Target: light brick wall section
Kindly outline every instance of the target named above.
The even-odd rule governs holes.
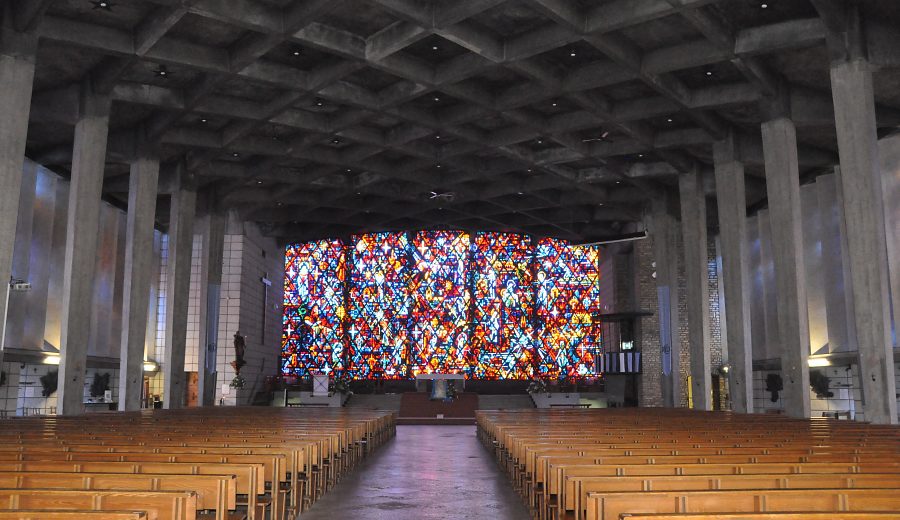
[[[654,316],[642,318],[639,335],[642,354],[643,371],[639,383],[640,390],[639,401],[641,406],[662,406],[661,377],[661,362],[658,309],[657,280],[651,275],[657,270],[653,265],[652,237],[635,242],[630,253],[617,255],[615,268],[616,288],[616,311],[625,311],[639,309],[652,311]],[[710,237],[708,247],[709,254],[710,328],[711,368],[715,371],[722,363],[723,349],[716,255],[715,237]],[[677,258],[672,260],[678,262],[679,320],[680,355],[678,367],[682,383],[680,406],[687,407],[687,379],[690,374],[690,353],[686,312],[686,291],[682,244],[679,240]],[[636,293],[627,289],[636,282]],[[621,295],[624,291],[631,295]],[[624,267],[618,264],[629,264]],[[637,305],[630,305],[636,301]]]
[[[654,315],[640,319],[637,333],[642,354],[642,373],[639,379],[639,406],[644,407],[663,406],[661,385],[662,367],[657,280],[653,275],[656,270],[653,266],[653,254],[652,239],[636,241],[633,252],[637,287],[637,309],[650,311]]]
[[[224,250],[222,300],[220,314],[217,363],[218,376],[217,401],[227,405],[250,403],[254,394],[262,389],[265,377],[277,374],[279,370],[284,267],[284,252],[273,240],[262,236],[254,225],[245,223],[243,234],[230,233],[235,226],[229,226],[229,233],[225,234]],[[246,386],[238,391],[227,386],[235,375],[230,364],[234,359],[233,335],[238,329],[245,338],[246,346],[245,360],[248,364],[240,370],[246,381]],[[268,298],[265,302],[264,286],[261,280],[265,276],[273,283],[268,289]],[[265,312],[265,334],[263,334],[263,312]]]

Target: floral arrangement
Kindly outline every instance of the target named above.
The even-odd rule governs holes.
[[[244,388],[246,381],[244,377],[238,374],[231,380],[229,387],[236,389]]]
[[[352,395],[353,393],[350,387],[351,378],[346,375],[342,375],[335,378],[333,382],[333,391],[339,393],[348,395]]]
[[[531,394],[540,393],[548,393],[549,391],[547,385],[545,381],[541,379],[537,379],[530,382],[527,388],[527,392]]]

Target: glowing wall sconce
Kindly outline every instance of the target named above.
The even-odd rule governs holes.
[[[143,363],[143,371],[149,373],[154,373],[160,370],[159,364],[153,361],[145,360]]]
[[[823,357],[808,357],[808,366],[812,368],[821,367],[832,366],[832,362],[829,358]]]

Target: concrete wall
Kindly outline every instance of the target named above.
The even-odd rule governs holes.
[[[31,291],[11,293],[7,328],[6,353],[2,369],[8,380],[0,388],[0,409],[11,415],[30,409],[55,410],[55,396],[42,399],[37,378],[56,367],[39,363],[45,345],[58,347],[60,335],[63,251],[65,247],[69,182],[30,160],[26,160],[17,228],[13,276],[32,283]],[[280,348],[283,275],[283,250],[271,239],[263,237],[256,226],[240,223],[235,215],[231,215],[225,241],[222,288],[220,300],[217,398],[224,404],[248,403],[254,392],[262,388],[264,376],[277,374]],[[124,266],[125,224],[126,212],[104,202],[101,212],[93,294],[88,367],[85,384],[87,400],[94,373],[111,373],[114,398],[118,391],[118,370],[109,367],[117,365],[120,352]],[[168,251],[168,236],[155,230],[153,249],[145,253],[154,256],[154,267],[150,273],[151,287],[145,357],[162,365],[165,355],[167,296],[165,287]],[[200,289],[202,246],[200,235],[195,234],[192,254],[185,371],[198,371],[200,330]],[[234,358],[232,335],[239,329],[247,338],[247,364],[241,372],[248,382],[245,389],[236,391],[227,387],[234,374],[229,364]],[[163,389],[163,369],[151,377],[150,393],[161,396]],[[262,322],[264,297],[262,279],[265,274],[272,283],[265,306],[266,321],[264,338]]]

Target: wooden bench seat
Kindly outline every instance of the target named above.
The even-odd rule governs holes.
[[[29,510],[22,509],[18,510],[0,510],[0,520],[146,520],[148,517],[147,513],[140,511],[63,511],[41,510]]]
[[[836,489],[790,490],[772,490],[640,492],[594,493],[588,495],[586,520],[619,520],[624,514],[645,513],[668,513],[691,512],[717,513],[760,512],[867,512],[900,511],[900,489]]]
[[[137,474],[49,472],[0,472],[0,488],[37,489],[129,490],[138,491],[194,491],[197,495],[197,509],[214,511],[213,520],[228,520],[230,510],[236,510],[236,478],[232,475],[182,475],[160,474]]]
[[[585,517],[584,511],[587,497],[594,493],[641,491],[737,490],[790,489],[900,489],[900,474],[808,474],[774,475],[756,474],[758,475],[693,475],[634,477],[584,477],[574,478],[573,508],[574,518],[580,520]]]
[[[147,514],[147,520],[195,520],[197,513],[197,496],[194,492],[174,491],[152,491],[88,490],[29,489],[12,489],[0,488],[0,508],[6,509],[57,510],[68,510],[101,511],[108,510],[119,511],[132,509],[138,507]]]
[[[796,512],[794,513],[712,513],[660,514],[627,514],[622,516],[622,520],[760,520],[895,520],[899,517],[896,512],[867,512],[863,513],[843,512],[814,513],[810,512]]]

